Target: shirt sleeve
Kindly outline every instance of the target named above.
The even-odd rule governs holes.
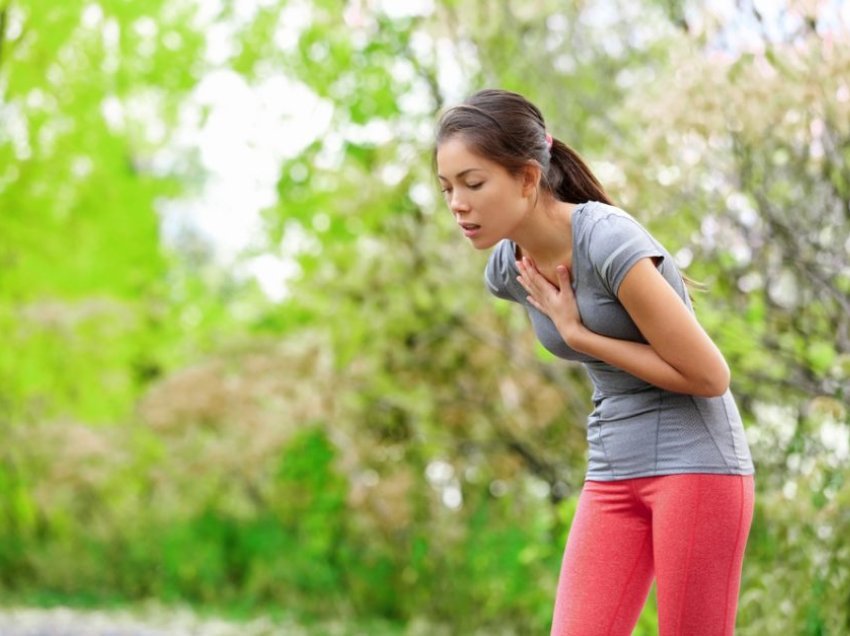
[[[611,214],[596,221],[589,244],[590,259],[605,288],[616,298],[621,284],[629,271],[640,259],[647,257],[661,259],[655,264],[660,267],[660,261],[665,257],[660,245],[643,226],[630,216],[623,214]]]
[[[510,290],[510,280],[513,273],[510,263],[508,259],[513,257],[509,253],[511,248],[506,241],[501,241],[494,249],[489,256],[484,273],[484,281],[486,286],[490,293],[499,298],[512,301],[517,302]]]

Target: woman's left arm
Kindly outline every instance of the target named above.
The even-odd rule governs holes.
[[[650,258],[642,258],[628,271],[618,290],[618,298],[646,340],[646,344],[604,336],[588,329],[581,322],[568,280],[562,280],[559,289],[547,281],[530,262],[522,263],[520,281],[529,293],[531,303],[550,317],[567,344],[573,349],[608,363],[659,387],[676,392],[708,397],[722,395],[729,387],[730,373],[724,357],[676,292],[658,271]]]

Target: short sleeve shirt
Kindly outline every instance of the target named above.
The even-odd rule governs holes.
[[[594,385],[594,408],[588,419],[588,479],[605,481],[646,476],[692,472],[723,474],[752,474],[754,469],[740,416],[730,390],[721,396],[709,398],[676,393],[657,387],[618,368],[570,348],[564,341],[550,319],[527,301],[527,293],[517,280],[516,245],[505,238],[495,247],[488,260],[484,276],[487,287],[497,297],[524,305],[537,337],[544,347],[558,357],[580,362],[584,365]],[[582,322],[590,330],[609,337],[647,343],[618,298],[619,288],[630,269],[643,258],[651,258],[659,271],[693,313],[683,279],[670,254],[642,225],[624,210],[600,202],[590,201],[576,206],[572,218],[572,285]]]

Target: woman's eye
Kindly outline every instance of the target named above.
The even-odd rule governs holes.
[[[483,184],[483,182],[479,182],[479,183],[472,184],[468,184],[468,187],[473,190],[478,190]]]

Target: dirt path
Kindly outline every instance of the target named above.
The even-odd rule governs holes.
[[[242,624],[216,620],[201,620],[188,611],[162,610],[147,610],[135,613],[115,611],[74,610],[65,608],[45,609],[14,609],[0,608],[0,636],[308,636],[307,632],[297,626],[260,620]]]

